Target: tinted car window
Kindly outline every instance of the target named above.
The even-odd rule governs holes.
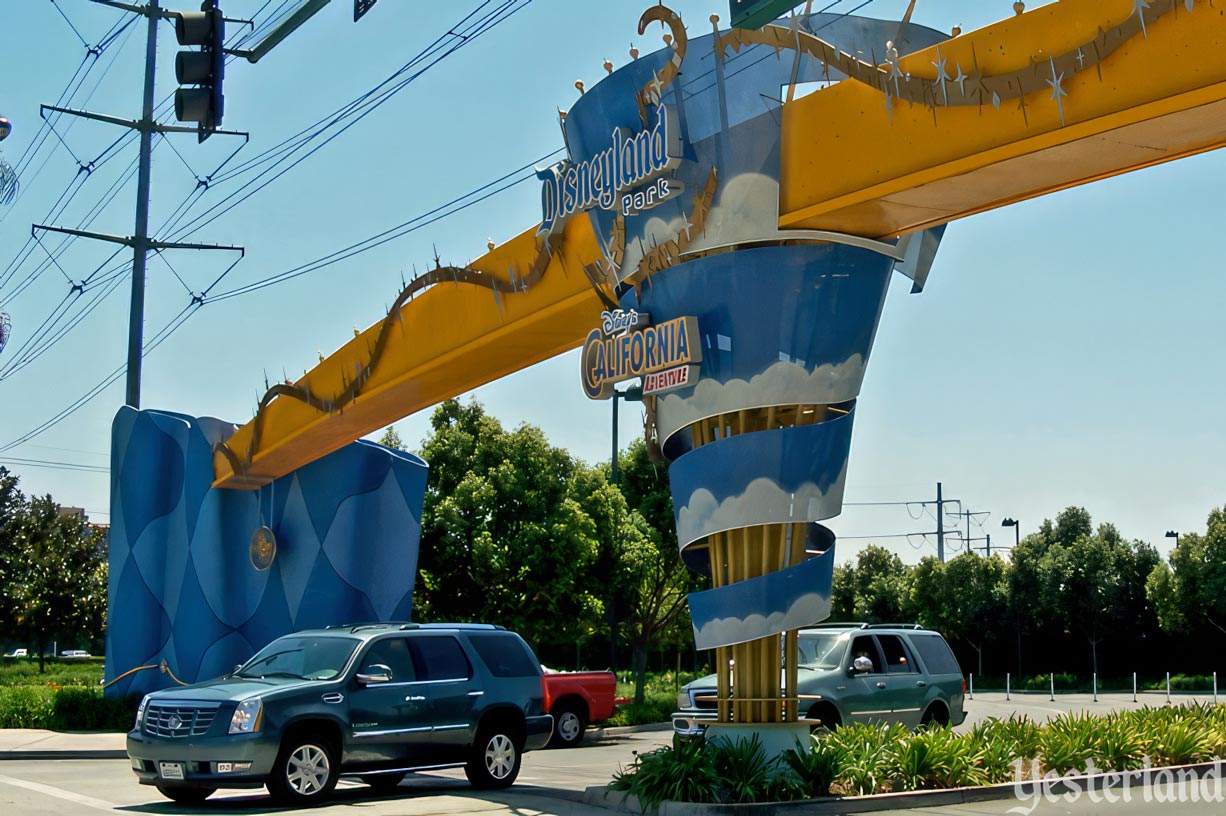
[[[337,676],[344,667],[359,643],[357,639],[329,636],[288,636],[275,640],[250,659],[235,675],[242,677],[284,676],[316,679],[330,679]]]
[[[923,661],[925,666],[930,674],[962,674],[961,670],[954,655],[943,638],[937,635],[911,635],[911,641]]]
[[[849,637],[848,633],[821,633],[817,634],[803,633],[798,640],[799,664],[820,669],[834,669],[839,667],[843,657]]]
[[[483,662],[494,677],[521,677],[538,675],[540,671],[538,664],[519,639],[511,635],[503,634],[492,634],[488,635],[470,635],[469,640]]]
[[[471,667],[459,643],[455,638],[444,636],[440,637],[415,637],[408,639],[418,680],[439,680],[468,679],[471,675]]]
[[[862,635],[855,638],[852,643],[851,654],[853,661],[860,656],[867,657],[872,661],[873,665],[872,673],[883,673],[882,661],[873,637],[870,635]]]
[[[363,659],[360,671],[364,673],[369,672],[372,666],[380,664],[385,665],[391,669],[392,675],[392,682],[407,682],[415,679],[413,662],[410,652],[407,637],[395,637],[374,642]]]
[[[914,672],[919,669],[911,665],[904,646],[900,638],[895,635],[878,635],[877,637],[883,653],[887,673],[909,673]]]

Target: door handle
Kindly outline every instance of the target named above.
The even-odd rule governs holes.
[[[876,683],[876,687],[879,689],[887,689],[887,685],[884,681],[880,681]]]
[[[338,704],[344,701],[344,697],[342,694],[335,692],[322,695],[322,701],[329,704]]]
[[[920,680],[916,682],[916,686],[922,688],[927,686],[927,685],[926,681]]]
[[[423,696],[413,696],[409,696],[404,699],[409,702],[413,702],[424,701],[426,698]]]

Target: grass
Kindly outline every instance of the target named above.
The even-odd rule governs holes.
[[[38,660],[23,658],[0,658],[0,687],[40,685],[75,686],[99,686],[103,678],[104,662],[102,658],[63,660],[51,658],[45,660],[45,672],[40,674]]]
[[[613,726],[627,726],[669,722],[672,714],[677,710],[677,700],[680,687],[703,675],[683,671],[680,675],[670,671],[659,673],[648,673],[644,686],[644,700],[641,704],[627,703],[618,707],[607,724]],[[633,674],[623,672],[618,674],[616,697],[634,700]]]
[[[45,671],[40,673],[37,659],[10,659],[0,660],[0,728],[30,728],[63,731],[127,731],[133,720],[138,699],[118,700],[103,697],[102,685],[104,662],[101,658],[67,660],[45,659]]]

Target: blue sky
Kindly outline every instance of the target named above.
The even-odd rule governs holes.
[[[951,224],[925,294],[914,297],[901,277],[892,286],[857,412],[844,515],[834,521],[843,561],[872,537],[932,530],[936,523],[920,505],[869,507],[852,503],[932,500],[937,481],[968,510],[991,512],[983,522],[995,545],[1013,540],[1001,518],[1020,518],[1024,535],[1071,503],[1166,551],[1165,530],[1198,531],[1226,493],[1226,431],[1223,424],[1226,281],[1218,269],[1224,153],[1213,153],[1014,206]],[[427,71],[367,117],[262,191],[203,227],[189,240],[246,246],[247,256],[212,293],[281,272],[381,232],[561,147],[555,109],[573,104],[575,79],[597,83],[606,57],[622,65],[632,42],[645,53],[660,45],[658,29],[636,35],[642,1],[524,0],[523,10]],[[268,377],[296,376],[382,315],[407,277],[439,255],[460,263],[539,221],[539,188],[531,181],[362,255],[273,287],[204,306],[145,360],[143,405],[246,422]],[[226,127],[252,133],[231,167],[273,145],[377,84],[478,5],[480,0],[431,4],[384,0],[354,25],[348,0],[336,0],[260,63],[235,62],[226,77]],[[21,0],[0,6],[7,50],[0,105],[15,131],[0,147],[11,165],[22,162],[40,125],[38,104],[56,102],[86,53],[58,6],[88,43],[96,43],[124,13],[79,0]],[[0,382],[0,446],[18,437],[83,394],[125,360],[129,293],[126,279],[47,353]],[[610,405],[585,399],[574,352],[474,392],[508,427],[529,421],[589,463],[610,456]],[[53,136],[24,173],[22,198],[0,211],[0,277],[77,174],[77,160],[95,159],[122,133],[108,124],[61,119]],[[0,306],[13,317],[13,338],[0,359],[0,372],[77,281],[105,262],[114,248],[79,240],[14,299],[12,281],[0,289]],[[123,398],[122,379],[55,428],[1,456],[107,465],[110,420]],[[154,150],[152,222],[157,227],[239,143],[180,136]],[[114,41],[90,72],[73,104],[125,117],[138,115],[145,39],[142,23]],[[178,252],[149,264],[146,334],[163,327],[231,263],[229,253]],[[105,521],[109,490],[105,474],[11,465],[28,492],[45,493]],[[939,29],[979,27],[1011,12],[1010,4],[924,0],[913,19]],[[136,155],[128,146],[91,176],[55,223],[77,226]],[[135,187],[128,182],[91,225],[94,230],[130,235]],[[727,17],[727,2],[673,1],[690,28],[706,32],[712,11]],[[173,91],[174,36],[166,25],[160,33],[157,98]],[[936,551],[932,537],[878,539],[910,561]],[[263,19],[279,2],[229,0],[226,14]],[[396,423],[401,436],[414,447],[426,435],[429,411]],[[859,13],[899,20],[906,0],[873,0]],[[237,185],[217,184],[201,196],[198,211],[211,212]],[[622,443],[642,432],[636,405],[622,412]],[[37,246],[14,280],[24,279],[46,256]],[[844,0],[831,11],[848,11],[860,3]]]

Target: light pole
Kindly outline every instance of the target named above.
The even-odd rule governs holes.
[[[1022,676],[1022,635],[1020,609],[1015,609],[1016,617],[1017,649],[1018,677]],[[1020,543],[1020,526],[1018,520],[1011,518],[1004,518],[1001,524],[1002,527],[1013,527],[1015,531],[1015,549]]]
[[[1165,533],[1165,537],[1171,538],[1175,538],[1175,545],[1177,548],[1179,541],[1179,535],[1180,535],[1177,531],[1169,530]]]
[[[1005,518],[1000,525],[1003,527],[1013,527],[1015,531],[1015,546],[1020,545],[1020,526],[1018,520],[1011,518]]]
[[[643,402],[643,390],[641,386],[634,386],[622,391],[614,389],[612,399],[613,406],[612,415],[612,450],[611,473],[611,484],[619,484],[619,469],[618,460],[619,456],[618,435],[618,399],[635,402]]]

